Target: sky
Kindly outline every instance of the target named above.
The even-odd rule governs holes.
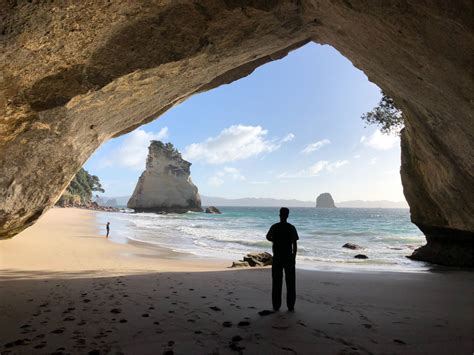
[[[111,140],[102,145],[85,164],[85,169],[99,177],[108,197],[131,195],[144,168],[150,140],[154,139],[171,142],[191,164],[191,177],[202,195],[230,198],[255,197],[267,197],[313,201],[320,193],[330,192],[336,201],[359,200],[381,200],[404,201],[399,171],[400,165],[400,144],[398,136],[381,134],[375,125],[366,127],[360,116],[377,105],[381,97],[380,89],[347,59],[331,46],[312,43],[292,52],[286,57],[258,68],[250,75],[232,83],[192,97],[168,111],[153,122],[143,126],[128,134]]]

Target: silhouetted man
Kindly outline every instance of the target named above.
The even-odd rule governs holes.
[[[107,222],[106,227],[106,238],[108,238],[110,230],[110,222]]]
[[[281,307],[281,300],[283,271],[284,269],[287,292],[287,309],[293,312],[296,298],[295,281],[295,261],[297,250],[297,241],[299,238],[295,227],[287,221],[289,214],[289,208],[282,207],[280,210],[280,222],[272,225],[265,238],[273,243],[272,283],[272,298],[273,308],[276,312]]]

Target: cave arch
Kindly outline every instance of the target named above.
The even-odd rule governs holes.
[[[286,1],[281,0],[165,1],[155,3],[144,1],[78,2],[67,7],[53,3],[10,3],[1,14],[3,25],[1,38],[0,97],[0,237],[11,237],[30,225],[57,200],[75,173],[100,144],[150,121],[191,95],[231,82],[249,74],[258,66],[281,57],[310,41],[332,45],[396,101],[406,115],[406,127],[402,136],[402,180],[412,219],[426,235],[428,244],[417,253],[419,259],[451,265],[472,265],[472,240],[474,233],[474,122],[472,118],[472,2],[467,0],[449,4],[433,2],[411,4],[402,0],[370,2],[360,0]]]

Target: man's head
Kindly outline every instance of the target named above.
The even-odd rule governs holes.
[[[289,209],[285,207],[282,207],[280,210],[279,217],[280,215],[280,219],[282,222],[286,222],[287,218],[288,220],[289,213]]]

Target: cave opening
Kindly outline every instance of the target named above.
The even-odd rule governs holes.
[[[137,230],[129,229],[122,218],[112,218],[116,228],[111,240],[126,243],[129,235],[134,235],[134,240],[157,244],[185,252],[210,257],[217,256],[222,247],[226,247],[228,259],[238,259],[247,252],[272,251],[265,239],[266,230],[277,218],[276,207],[288,206],[296,209],[291,213],[296,225],[301,224],[301,259],[306,268],[334,265],[376,268],[400,268],[424,269],[425,265],[404,258],[424,242],[423,234],[411,223],[400,180],[400,144],[397,132],[384,135],[377,126],[368,126],[359,117],[374,107],[380,98],[380,89],[348,60],[332,47],[310,43],[292,52],[284,58],[264,65],[245,78],[192,97],[164,114],[157,120],[103,145],[84,165],[87,170],[100,177],[106,192],[97,199],[101,204],[125,207],[144,169],[150,140],[159,140],[172,143],[192,165],[191,178],[198,188],[203,206],[216,206],[225,212],[218,218],[169,216],[165,224],[160,225],[164,217],[160,216],[153,222],[132,214],[129,218],[140,225]],[[331,191],[339,210],[333,212],[314,208],[317,195]],[[347,243],[357,244],[370,257],[366,260],[353,259],[359,253],[341,247]],[[100,224],[104,225],[111,217],[100,215]]]
[[[165,215],[136,214],[136,221],[111,221],[110,239],[122,231],[131,237],[125,245],[106,240],[104,225],[111,213],[97,226],[96,214],[85,209],[51,208],[86,161],[102,143],[145,125],[182,102],[155,123],[131,133],[147,138],[149,134],[179,138],[178,131],[201,137],[175,144],[194,159],[191,172],[202,192],[223,191],[218,195],[236,198],[235,190],[247,191],[250,196],[278,184],[268,184],[258,169],[273,162],[277,169],[283,159],[289,170],[272,172],[286,189],[267,190],[266,197],[291,198],[277,191],[300,192],[298,197],[312,202],[320,192],[333,192],[337,204],[352,191],[330,188],[346,175],[348,187],[357,183],[353,173],[373,166],[362,162],[352,143],[367,149],[386,141],[372,131],[363,134],[358,115],[374,106],[380,96],[375,86],[372,101],[354,114],[331,117],[356,137],[341,142],[330,129],[332,118],[322,113],[306,117],[300,108],[324,107],[324,92],[309,98],[310,86],[299,97],[289,81],[246,93],[253,99],[234,103],[235,110],[219,111],[209,128],[210,114],[195,108],[182,119],[170,119],[195,102],[238,87],[284,61],[261,67],[310,42],[331,44],[399,104],[407,120],[400,140],[401,158],[390,172],[399,168],[412,222],[425,233],[427,245],[417,250],[418,259],[444,265],[472,266],[472,249],[474,204],[472,92],[472,1],[438,2],[327,0],[127,1],[52,2],[11,1],[2,7],[2,28],[0,38],[0,329],[1,353],[181,353],[329,353],[470,353],[472,349],[472,273],[436,267],[436,272],[332,272],[297,269],[297,302],[294,311],[272,311],[270,268],[228,269],[228,260],[183,256],[183,251],[163,248],[144,239],[158,233],[126,233],[132,228],[151,226],[150,217],[178,235],[194,233],[193,245],[216,242],[219,257],[234,248],[245,224],[259,225],[261,235],[276,218],[277,208],[268,207],[256,221],[234,206],[220,215],[193,213],[178,215],[180,224]],[[259,138],[234,151],[222,149],[225,154],[209,155],[205,149],[220,137],[243,131]],[[290,220],[309,241],[312,220],[331,222],[335,210],[307,208],[313,215],[299,218],[299,207],[290,207]],[[220,240],[209,240],[203,224],[226,221],[233,213],[241,222],[219,231]],[[349,101],[365,90],[338,91],[343,105],[329,105],[332,110],[362,104],[364,100]],[[332,81],[317,85],[324,74],[334,77],[341,73],[321,73],[317,78],[308,74],[302,78],[329,92]],[[381,219],[377,216],[351,216],[353,222],[365,220],[365,231]],[[268,248],[267,242],[252,235],[245,247]],[[352,260],[356,252],[375,258],[371,251],[336,248]],[[113,191],[112,181],[88,164],[86,168],[103,177],[108,192]],[[261,112],[251,112],[248,101],[266,103]],[[382,187],[390,184],[390,174],[376,175]],[[391,159],[378,157],[373,167],[380,167]],[[98,164],[113,172],[113,159]],[[293,59],[312,45],[290,54],[288,61]],[[393,214],[385,227],[395,231]],[[249,159],[221,162],[243,154]],[[300,240],[300,256],[305,258],[305,244]],[[288,98],[301,99],[295,106],[288,105]],[[121,159],[131,155],[116,147]],[[278,89],[288,96],[268,95]],[[226,100],[213,99],[216,109]],[[248,158],[256,148],[261,154]],[[340,271],[331,264],[326,271]],[[199,167],[204,159],[214,162]],[[296,122],[308,118],[300,128]],[[319,121],[327,123],[315,131]],[[318,178],[319,185],[306,182]],[[222,86],[244,77],[234,85]],[[294,69],[305,69],[301,62]]]

